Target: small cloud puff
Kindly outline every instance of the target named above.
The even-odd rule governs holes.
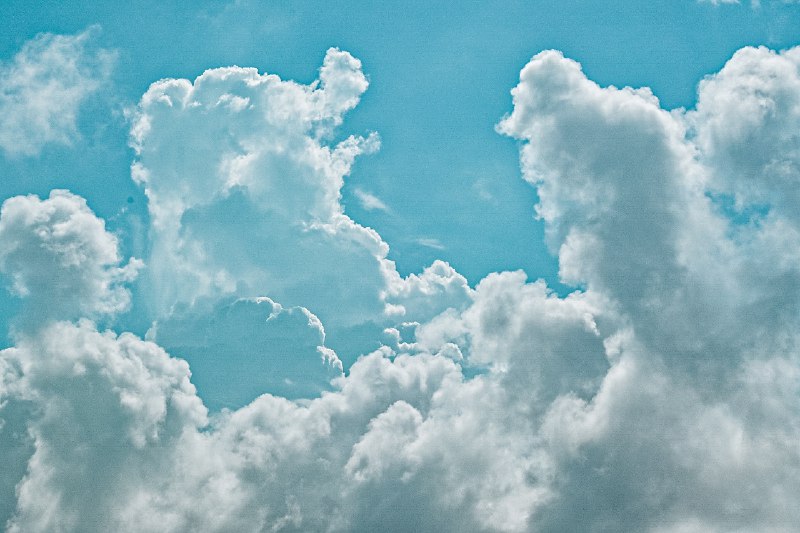
[[[115,60],[115,53],[98,48],[92,44],[94,35],[99,31],[95,26],[77,35],[65,35],[42,34],[27,42],[10,63],[0,66],[0,147],[8,156],[34,156],[48,143],[68,144],[78,136],[77,119],[81,105],[106,82]]]
[[[241,407],[265,392],[292,399],[319,396],[321,392],[331,390],[331,381],[343,375],[342,363],[334,351],[325,346],[325,330],[319,318],[305,308],[299,307],[286,308],[266,297],[225,300],[215,303],[211,309],[204,305],[197,305],[191,309],[176,310],[167,318],[156,322],[149,332],[147,337],[155,340],[173,355],[186,359],[191,365],[195,376],[194,380],[206,404],[212,409]]]

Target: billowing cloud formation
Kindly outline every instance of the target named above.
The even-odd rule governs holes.
[[[74,36],[42,34],[27,42],[10,64],[0,65],[0,149],[12,156],[22,155],[29,156],[38,153],[46,143],[69,143],[77,136],[76,121],[81,104],[105,82],[114,60],[114,54],[105,50],[93,48],[90,44],[96,29],[93,28]]]
[[[469,289],[464,278],[445,265],[417,278],[403,280],[387,257],[388,246],[375,231],[358,224],[345,214],[340,201],[344,177],[358,155],[378,149],[377,134],[331,142],[346,112],[356,105],[369,84],[359,61],[346,52],[329,49],[315,83],[303,85],[249,69],[236,67],[208,70],[194,81],[170,79],[153,84],[138,104],[130,137],[137,154],[132,176],[146,189],[152,221],[152,253],[147,261],[151,303],[155,320],[167,321],[176,308],[188,308],[181,319],[186,330],[188,316],[200,316],[193,307],[214,301],[267,296],[287,307],[302,307],[321,319],[334,342],[347,346],[341,339],[357,326],[379,334],[391,316],[402,315],[405,321],[425,320],[466,298]],[[243,349],[256,338],[237,335],[221,342]],[[264,351],[258,346],[250,347],[251,360]],[[440,292],[445,298],[430,298]],[[167,342],[169,349],[181,346]]]
[[[737,208],[755,205],[767,206],[781,215],[795,218],[800,215],[797,206],[800,201],[800,152],[797,141],[797,125],[800,121],[800,49],[796,48],[780,54],[762,47],[741,49],[721,72],[702,81],[699,101],[693,117],[697,123],[698,143],[713,168],[713,191],[733,195]]]
[[[4,353],[5,359],[18,368],[20,375],[13,383],[13,402],[33,402],[38,410],[28,426],[35,451],[28,461],[28,471],[17,486],[17,509],[15,518],[10,521],[10,531],[36,531],[57,530],[94,531],[116,529],[120,518],[108,515],[108,508],[135,496],[140,489],[134,479],[154,479],[173,453],[187,423],[195,428],[204,423],[206,411],[189,380],[189,366],[183,361],[171,358],[156,345],[144,342],[129,334],[100,333],[88,322],[73,323],[57,322],[36,333],[36,337],[23,337],[17,346]]]
[[[595,456],[607,474],[599,477],[580,467],[567,491],[579,499],[566,507],[585,510],[596,494],[609,494],[609,500],[591,516],[544,513],[543,522],[557,529],[584,529],[587,521],[600,525],[612,519],[620,530],[789,530],[799,519],[783,505],[797,488],[783,478],[782,469],[797,462],[796,450],[785,447],[795,433],[785,424],[791,408],[782,392],[771,396],[769,409],[756,391],[774,377],[793,390],[793,378],[777,377],[777,368],[796,365],[797,295],[798,267],[792,242],[797,232],[794,217],[783,214],[779,203],[765,205],[746,223],[709,198],[715,178],[735,169],[719,163],[712,142],[718,123],[737,118],[709,105],[723,82],[734,85],[736,97],[745,102],[756,100],[779,116],[792,113],[793,103],[782,96],[781,86],[797,82],[797,68],[774,73],[780,82],[755,81],[751,57],[760,55],[767,63],[777,55],[765,50],[742,49],[721,72],[700,85],[698,112],[687,117],[662,110],[650,91],[599,87],[584,76],[578,65],[555,52],[540,53],[522,72],[520,85],[514,91],[515,109],[499,129],[527,141],[522,151],[523,175],[537,186],[541,200],[537,211],[546,222],[549,242],[559,255],[561,278],[609,299],[607,306],[626,327],[605,339],[607,354],[613,364],[589,411],[560,412],[559,431],[599,416],[612,432],[592,436],[581,453]],[[763,147],[767,153],[752,156],[775,160],[796,149],[796,139]],[[745,175],[753,188],[768,190],[777,176]],[[787,51],[777,62],[789,62],[797,51]],[[772,493],[776,499],[764,503],[757,494]]]
[[[154,221],[151,283],[161,282],[152,338],[212,357],[215,346],[250,352],[257,343],[226,344],[248,334],[266,344],[280,345],[279,329],[297,339],[295,354],[320,366],[333,361],[321,325],[340,308],[350,324],[379,309],[383,346],[357,360],[318,397],[294,400],[266,393],[243,407],[209,416],[190,379],[189,366],[151,342],[105,330],[64,310],[34,331],[18,331],[15,345],[0,355],[0,443],[17,462],[5,470],[0,492],[10,531],[644,531],[649,532],[794,531],[800,523],[795,497],[800,489],[800,426],[796,406],[800,391],[798,218],[790,199],[797,181],[797,49],[781,53],[747,48],[700,85],[697,110],[666,112],[648,89],[600,87],[585,76],[578,64],[553,51],[538,53],[522,71],[511,111],[497,129],[520,140],[523,177],[537,188],[549,246],[558,254],[561,279],[582,288],[563,298],[521,272],[493,273],[472,289],[449,264],[437,262],[417,276],[398,277],[378,236],[347,218],[338,202],[339,186],[354,156],[369,140],[323,145],[367,85],[356,60],[343,52],[329,51],[317,85],[301,86],[243,69],[210,70],[195,81],[159,81],[143,98],[133,133],[139,156],[133,172],[148,192]],[[59,192],[52,199],[11,198],[0,219],[19,249],[45,253],[42,272],[61,273],[70,250],[79,250],[83,268],[99,276],[119,266],[115,242],[78,198]],[[372,308],[356,297],[291,287],[290,280],[344,283],[372,271],[361,286]],[[88,290],[81,275],[67,275],[62,281],[90,311],[100,309],[101,290]],[[332,254],[290,277],[294,248],[305,248]],[[61,201],[86,220],[86,231],[58,230],[71,216],[48,214]],[[33,286],[20,262],[4,267],[14,283]],[[251,224],[245,238],[233,239],[236,222]],[[19,213],[39,213],[35,226]]]
[[[358,61],[346,53],[331,48],[326,55],[319,82],[308,87],[270,75],[260,75],[255,69],[233,68],[209,70],[192,83],[187,80],[164,80],[153,85],[141,100],[132,131],[132,141],[138,155],[132,171],[146,191],[153,220],[153,251],[150,261],[157,308],[166,310],[175,302],[193,303],[198,297],[227,295],[254,296],[268,294],[285,305],[301,305],[328,320],[344,320],[347,313],[377,314],[383,307],[377,295],[383,284],[387,247],[376,233],[357,224],[344,214],[339,201],[343,179],[358,154],[378,148],[378,137],[350,137],[330,147],[323,142],[341,122],[343,113],[355,106],[368,84]]]
[[[130,296],[123,283],[134,278],[141,263],[133,258],[126,266],[121,266],[116,237],[106,231],[104,221],[96,217],[88,207],[84,199],[65,191],[55,189],[45,201],[33,195],[10,198],[3,203],[0,212],[0,270],[11,282],[10,291],[28,301],[28,308],[36,320],[49,319],[74,319],[115,313],[127,309]]]

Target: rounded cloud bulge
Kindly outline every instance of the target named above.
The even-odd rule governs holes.
[[[305,85],[239,66],[208,70],[194,80],[166,79],[153,83],[131,113],[132,178],[145,190],[150,216],[148,254],[140,260],[122,258],[116,238],[80,197],[66,191],[7,199],[0,212],[0,270],[9,289],[26,303],[13,346],[0,351],[0,454],[0,518],[9,532],[66,531],[484,531],[488,532],[667,531],[793,531],[800,522],[795,499],[800,487],[800,421],[795,404],[800,393],[798,219],[790,203],[799,138],[788,134],[800,121],[791,89],[797,82],[796,50],[745,49],[700,84],[696,109],[666,111],[649,89],[603,87],[588,78],[578,63],[553,50],[538,54],[522,69],[510,112],[496,128],[519,142],[522,177],[536,188],[548,245],[558,258],[560,278],[576,290],[563,296],[521,271],[491,273],[474,286],[443,260],[405,278],[396,271],[381,235],[350,218],[341,204],[341,187],[357,158],[379,148],[378,135],[344,136],[337,131],[369,85],[360,62],[344,50],[329,49],[315,82]],[[153,325],[144,338],[114,329],[114,316],[130,308],[130,283],[138,272],[142,307]],[[335,353],[331,339],[358,335],[371,338],[351,364]],[[729,93],[763,113],[736,114],[729,109]],[[743,138],[765,139],[758,153],[744,154]]]
[[[26,312],[31,313],[30,320],[94,318],[127,310],[130,300],[130,294],[124,283],[134,279],[142,265],[141,261],[133,258],[123,265],[118,249],[117,238],[105,229],[105,222],[92,212],[84,199],[64,190],[55,190],[44,200],[34,195],[13,197],[6,200],[0,209],[0,270],[10,283],[10,290],[26,301]]]

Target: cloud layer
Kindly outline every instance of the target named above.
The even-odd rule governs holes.
[[[746,48],[700,84],[696,110],[665,111],[648,89],[601,87],[586,77],[579,64],[552,50],[538,54],[522,69],[510,112],[497,131],[520,140],[522,176],[537,189],[548,245],[559,258],[561,280],[579,289],[563,298],[521,272],[492,273],[473,288],[450,266],[439,260],[418,275],[399,277],[380,236],[347,217],[338,199],[343,181],[357,155],[377,148],[376,136],[337,138],[337,128],[368,86],[359,61],[343,51],[328,50],[317,82],[307,86],[236,67],[208,71],[195,80],[157,81],[143,96],[132,125],[133,175],[149,195],[152,249],[143,278],[154,323],[147,340],[101,328],[91,319],[121,311],[128,305],[125,283],[140,266],[135,259],[123,266],[115,238],[80,198],[62,190],[43,200],[33,196],[7,199],[0,214],[0,264],[12,290],[25,298],[35,318],[15,333],[15,346],[0,352],[0,443],[7,458],[0,495],[9,531],[645,531],[649,532],[794,531],[800,521],[795,499],[800,487],[800,422],[796,407],[800,384],[797,340],[800,276],[797,194],[800,52]],[[175,355],[186,356],[198,373],[244,368],[272,395],[226,399],[223,378],[215,401],[234,408],[209,415],[186,362]],[[336,331],[372,323],[376,347],[346,369],[327,343],[328,324]]]

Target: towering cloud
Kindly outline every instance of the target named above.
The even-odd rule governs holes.
[[[167,312],[176,301],[191,304],[200,297],[269,295],[284,304],[304,306],[328,320],[348,321],[348,313],[380,313],[382,306],[377,294],[383,284],[387,247],[376,233],[355,223],[343,213],[339,200],[343,179],[358,154],[378,148],[378,136],[350,137],[333,145],[327,144],[344,113],[355,106],[368,84],[357,59],[333,48],[327,54],[317,83],[307,86],[258,73],[255,69],[233,68],[209,70],[192,83],[187,80],[166,80],[153,84],[141,100],[132,131],[132,143],[138,155],[132,171],[147,193],[153,222],[153,253],[149,262],[157,312]]]
[[[269,353],[280,354],[302,365],[294,354],[306,348],[292,347],[274,348],[277,339],[259,308],[238,303],[237,314],[252,313],[241,321],[254,325],[259,331],[251,335],[242,334],[241,328],[215,328],[214,340],[199,346],[207,328],[205,314],[222,309],[234,299],[267,297],[287,308],[302,308],[321,320],[335,345],[344,347],[351,362],[359,353],[346,338],[354,327],[369,330],[374,340],[360,344],[376,349],[381,330],[400,314],[405,321],[428,319],[451,305],[463,305],[470,290],[465,279],[443,263],[420,277],[403,280],[387,258],[388,246],[375,231],[358,224],[345,214],[340,201],[343,180],[358,155],[379,148],[377,134],[334,141],[344,113],[355,107],[368,84],[359,61],[346,52],[329,49],[315,83],[303,85],[251,69],[232,67],[207,71],[195,80],[163,80],[152,85],[139,103],[130,137],[137,154],[132,176],[146,189],[152,221],[152,252],[145,275],[156,326],[151,332],[154,339],[193,360],[192,354],[209,353],[200,363],[212,365],[220,375],[229,375],[230,369],[262,364]],[[273,383],[268,390],[296,395],[320,388],[318,379],[313,387],[277,372],[295,385]],[[245,388],[264,391],[263,373],[248,372],[231,375]],[[187,354],[186,343],[175,335],[176,326],[195,348]],[[322,358],[316,357],[321,375],[329,375]],[[231,361],[220,352],[236,351]],[[270,349],[261,341],[270,337]],[[288,340],[297,336],[278,333]]]
[[[739,193],[733,213],[722,195],[735,192],[724,183],[747,183],[747,187],[766,192],[791,172],[791,157],[798,140],[781,134],[783,116],[791,123],[795,105],[784,89],[797,81],[797,69],[790,66],[797,50],[776,54],[767,50],[743,49],[724,68],[701,84],[697,111],[686,114],[662,111],[650,91],[599,87],[582,74],[578,65],[555,52],[543,52],[522,70],[520,85],[514,91],[515,111],[500,124],[501,131],[523,139],[522,164],[525,178],[537,185],[541,201],[536,210],[546,223],[549,242],[559,255],[561,278],[607,300],[603,309],[616,315],[617,333],[609,334],[598,316],[598,327],[612,365],[600,390],[590,404],[558,398],[544,427],[574,447],[576,437],[585,439],[578,453],[605,474],[576,463],[565,469],[564,506],[545,510],[538,526],[544,530],[592,529],[587,524],[615,523],[619,530],[788,530],[799,518],[783,504],[796,487],[780,473],[785,464],[797,465],[797,450],[785,447],[795,433],[785,421],[791,409],[783,392],[771,394],[768,408],[757,391],[774,379],[774,390],[796,389],[795,370],[778,378],[778,368],[796,368],[798,305],[796,287],[799,272],[791,243],[797,233],[795,217],[787,215],[778,195],[760,194],[758,209]],[[757,173],[730,161],[732,154],[720,154],[727,141],[755,137],[786,141],[761,144],[751,157],[777,163],[771,171]],[[723,102],[735,99],[751,111],[729,114]],[[593,513],[560,513],[556,509],[587,509],[590,503]],[[758,493],[773,493],[774,501],[758,503]],[[744,222],[737,209],[749,213]]]

